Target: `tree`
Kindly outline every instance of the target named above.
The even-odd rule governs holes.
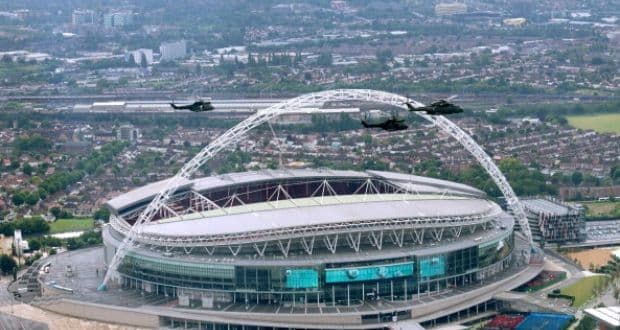
[[[0,255],[0,272],[1,270],[3,274],[10,274],[17,266],[17,265],[15,261],[11,256],[5,254],[1,254],[3,255]]]
[[[12,235],[14,229],[20,229],[23,235],[39,234],[48,232],[50,228],[47,222],[39,217],[34,217],[30,218],[25,218],[16,220],[12,222],[0,224],[0,233],[7,235]]]
[[[363,137],[364,144],[368,147],[372,145],[372,140],[373,142],[372,136],[369,134],[365,134]]]
[[[581,172],[577,171],[576,171],[572,173],[571,179],[572,183],[576,186],[579,186],[583,180],[583,175]]]
[[[46,191],[42,189],[38,189],[37,192],[41,200],[45,200],[46,199],[48,195]]]
[[[22,168],[22,172],[26,175],[31,176],[33,172],[33,168],[29,163],[25,163]]]
[[[127,77],[122,77],[118,79],[117,84],[117,85],[122,86],[128,86],[129,82],[129,78]]]
[[[36,239],[33,239],[29,241],[28,240],[30,251],[36,251],[40,249],[41,247],[41,243],[40,241]]]
[[[108,208],[102,207],[94,213],[93,218],[96,220],[102,220],[107,222],[109,218],[110,214],[110,212]]]
[[[102,90],[106,88],[110,87],[110,83],[108,80],[104,79],[98,79],[96,83],[96,87],[98,90]]]
[[[19,206],[25,203],[25,195],[23,191],[18,191],[14,193],[12,197],[12,201],[14,205]]]
[[[148,62],[145,54],[143,53],[142,52],[141,57],[140,65],[142,68],[146,68],[148,66]]]
[[[133,53],[130,53],[129,55],[128,62],[132,65],[136,64],[136,61]]]
[[[78,237],[67,239],[67,248],[70,250],[74,250],[90,246],[97,245],[102,243],[102,237],[100,232],[90,231],[84,233]]]
[[[382,50],[378,50],[376,54],[376,58],[378,62],[382,64],[386,64],[387,62],[392,61],[393,57],[392,51],[389,49],[386,49]]]
[[[34,134],[31,136],[23,136],[16,139],[13,144],[14,149],[17,153],[26,152],[38,152],[36,153],[44,152],[50,150],[52,146],[52,142],[46,139],[38,134]]]
[[[60,208],[55,206],[50,209],[50,213],[56,218],[60,218],[61,214],[61,210]]]
[[[620,165],[616,165],[612,167],[610,171],[610,176],[614,182],[615,183],[620,183]]]
[[[597,329],[597,321],[591,317],[586,315],[582,318],[574,329],[577,330],[593,330]]]
[[[253,67],[256,66],[256,60],[253,55],[249,51],[247,62],[249,67]]]
[[[35,191],[31,192],[29,192],[26,196],[25,201],[28,205],[32,206],[37,204],[40,199],[38,193]]]
[[[326,52],[320,54],[317,60],[317,65],[324,67],[331,67],[333,64],[333,58],[331,53],[326,53]]]

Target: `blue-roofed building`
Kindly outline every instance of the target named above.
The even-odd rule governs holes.
[[[570,323],[574,316],[566,314],[546,313],[532,313],[526,317],[525,320],[516,327],[516,330],[563,330]]]

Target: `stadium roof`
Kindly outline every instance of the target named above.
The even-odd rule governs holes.
[[[397,219],[420,217],[457,217],[481,215],[485,215],[493,213],[500,214],[501,210],[496,204],[490,201],[481,199],[467,199],[450,197],[443,199],[436,199],[421,198],[413,194],[404,195],[400,194],[393,200],[381,200],[374,195],[353,195],[349,201],[340,200],[338,204],[331,204],[318,206],[301,206],[278,208],[273,209],[265,205],[274,202],[251,204],[239,207],[253,206],[261,209],[250,209],[245,212],[222,215],[223,210],[216,210],[194,214],[195,219],[190,220],[177,218],[178,221],[153,222],[143,227],[142,232],[148,234],[179,237],[183,236],[222,235],[306,226],[318,226],[328,224],[368,220]],[[337,195],[323,198],[336,199]]]
[[[192,188],[194,191],[202,191],[230,185],[270,181],[277,179],[303,179],[316,177],[317,178],[335,178],[339,177],[350,178],[370,178],[371,176],[363,172],[335,170],[316,169],[296,169],[294,170],[267,170],[255,172],[247,172],[233,173],[196,179]]]
[[[366,173],[379,177],[380,177],[394,181],[404,188],[416,191],[433,192],[441,193],[447,190],[454,192],[459,192],[479,197],[485,197],[485,192],[467,185],[444,180],[436,179],[427,177],[417,176],[393,172],[377,171],[370,170]]]
[[[166,185],[170,179],[167,179],[149,184],[116,197],[108,201],[107,205],[116,210],[118,210],[144,202],[149,201],[154,198],[157,193],[166,187]],[[185,179],[181,179],[181,184],[178,190],[183,190],[192,185],[192,181]]]
[[[286,169],[282,170],[266,170],[255,172],[249,172],[233,173],[190,180],[182,179],[182,183],[178,190],[181,191],[189,189],[198,192],[229,186],[252,183],[274,181],[280,179],[309,179],[313,178],[322,179],[348,178],[353,179],[357,178],[364,179],[376,178],[389,180],[400,187],[421,193],[427,193],[442,194],[448,192],[452,194],[460,194],[478,197],[486,196],[484,192],[469,186],[453,182],[412,175],[378,171],[368,171],[364,172],[323,169]],[[161,190],[165,187],[166,182],[171,179],[166,179],[130,191],[107,202],[108,206],[118,212],[122,211],[128,208],[150,200]]]

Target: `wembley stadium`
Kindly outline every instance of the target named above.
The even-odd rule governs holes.
[[[364,172],[321,169],[305,169],[236,173],[186,180],[149,223],[141,228],[136,239],[138,243],[127,255],[119,267],[116,281],[119,286],[178,299],[179,306],[192,310],[191,315],[171,317],[162,322],[174,325],[175,321],[197,325],[204,323],[275,327],[327,328],[327,324],[350,328],[376,328],[379,324],[411,319],[434,322],[437,316],[449,316],[451,306],[457,313],[482,308],[478,304],[488,302],[489,289],[472,295],[487,283],[492,287],[506,279],[502,291],[518,285],[524,280],[510,281],[525,265],[523,252],[515,248],[514,218],[475,188],[453,182],[391,172],[369,171]],[[113,213],[103,233],[106,262],[110,262],[122,240],[140,214],[167,182],[163,180],[134,190],[110,200],[107,204]],[[439,310],[432,306],[439,302],[443,305]]]
[[[33,265],[32,269],[45,269],[38,278],[43,296],[32,303],[46,310],[66,315],[145,328],[194,329],[416,329],[450,323],[462,323],[493,315],[514,300],[505,293],[536,277],[542,269],[543,254],[535,248],[524,208],[498,167],[472,137],[445,117],[415,113],[460,143],[486,172],[501,191],[507,211],[478,189],[458,183],[399,173],[375,171],[347,171],[326,169],[268,170],[203,177],[194,176],[202,165],[243,138],[251,130],[286,113],[320,113],[325,106],[337,102],[367,102],[406,109],[405,103],[423,104],[402,96],[377,90],[341,89],[305,94],[257,111],[213,140],[182,167],[173,177],[120,194],[106,203],[111,212],[110,221],[102,228],[103,246],[49,256],[43,265]]]

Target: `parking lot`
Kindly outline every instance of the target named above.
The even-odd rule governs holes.
[[[616,240],[620,241],[620,220],[611,220],[607,221],[592,221],[586,223],[587,241],[614,241]]]

